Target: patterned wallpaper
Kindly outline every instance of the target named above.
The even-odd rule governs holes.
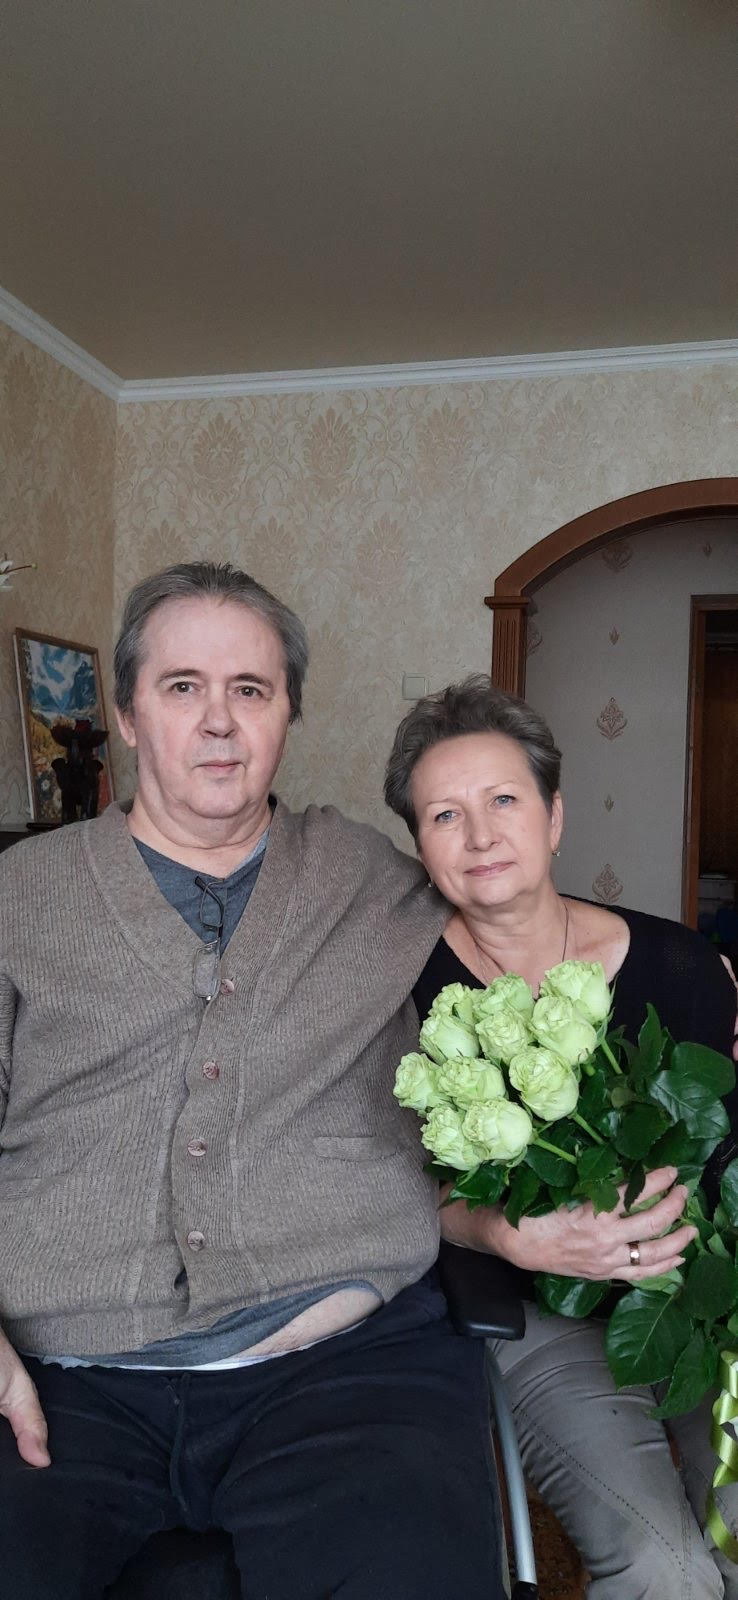
[[[0,325],[0,557],[6,553],[17,561],[37,562],[37,570],[16,575],[11,588],[0,591],[0,826],[25,825],[29,811],[12,642],[13,628],[21,626],[99,647],[107,683],[110,660],[112,600],[113,508],[116,408],[111,401],[4,325]]]
[[[407,845],[406,831],[386,814],[381,795],[382,770],[395,727],[408,705],[400,698],[403,672],[421,674],[433,688],[490,662],[491,618],[482,601],[501,569],[543,535],[588,508],[657,483],[738,472],[736,429],[738,366],[516,380],[491,383],[128,404],[111,403],[20,338],[0,328],[2,550],[39,561],[39,572],[20,575],[11,593],[0,596],[0,821],[19,821],[26,802],[9,632],[18,623],[101,645],[107,663],[111,613],[116,624],[123,595],[131,582],[171,560],[212,555],[241,563],[298,609],[308,625],[313,651],[303,727],[293,730],[279,786],[288,802],[334,801],[353,815],[375,821]],[[134,778],[129,754],[113,741],[118,793],[130,792]],[[116,431],[114,538],[110,510],[110,466]]]
[[[548,719],[562,751],[566,822],[557,874],[561,886],[576,894],[680,919],[690,617],[691,594],[738,593],[738,519],[721,518],[662,526],[613,543],[554,577],[537,591],[528,635],[527,696]]]
[[[382,770],[396,724],[407,708],[401,697],[402,672],[423,674],[434,689],[466,671],[490,667],[491,616],[482,603],[499,571],[543,535],[589,508],[658,483],[737,472],[738,366],[544,378],[490,383],[124,405],[119,409],[115,573],[116,608],[130,582],[170,560],[203,554],[227,557],[245,566],[303,613],[314,646],[303,727],[293,732],[279,787],[292,803],[330,800],[408,841],[403,825],[392,823],[381,799]]]

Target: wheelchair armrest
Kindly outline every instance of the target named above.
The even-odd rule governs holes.
[[[523,1337],[525,1330],[525,1310],[519,1287],[519,1275],[513,1266],[499,1257],[455,1246],[442,1239],[438,1259],[438,1268],[442,1288],[447,1300],[451,1319],[457,1332],[466,1336],[517,1340]]]

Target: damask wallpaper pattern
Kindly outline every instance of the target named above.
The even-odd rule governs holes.
[[[115,404],[22,337],[0,324],[0,556],[6,552],[18,561],[37,563],[37,570],[18,574],[0,595],[0,826],[25,825],[29,811],[12,641],[16,625],[98,646],[107,680],[110,665],[113,555],[113,486],[116,416]]]
[[[494,382],[139,403],[115,405],[16,335],[0,328],[1,549],[40,563],[0,599],[0,819],[15,823],[24,815],[25,785],[9,638],[17,622],[100,645],[105,669],[123,596],[133,581],[171,561],[211,555],[244,565],[303,614],[313,643],[303,725],[291,734],[279,790],[293,804],[334,801],[353,815],[375,821],[407,845],[405,829],[387,816],[381,794],[383,765],[397,722],[407,708],[400,695],[403,672],[420,673],[434,689],[467,672],[490,666],[491,618],[482,601],[500,570],[539,538],[588,508],[657,483],[737,472],[738,366],[519,379]],[[134,776],[129,753],[113,742],[117,790],[130,793]],[[534,662],[544,653],[534,618],[529,642]],[[629,561],[625,544],[610,547],[621,567]],[[606,708],[613,690],[608,687],[594,715]]]
[[[516,380],[488,383],[128,404],[118,408],[115,573],[116,610],[131,582],[171,560],[213,555],[243,564],[302,613],[314,648],[302,727],[292,733],[279,789],[292,803],[335,801],[351,814],[376,822],[407,846],[406,830],[387,816],[381,796],[382,770],[396,724],[408,707],[401,697],[402,672],[421,673],[434,689],[471,670],[489,670],[492,619],[482,603],[498,572],[539,538],[584,510],[657,483],[737,472],[738,366]],[[618,569],[628,564],[628,548],[622,541],[607,553]],[[118,764],[132,783],[131,768],[120,754]],[[538,654],[535,622],[528,646]]]

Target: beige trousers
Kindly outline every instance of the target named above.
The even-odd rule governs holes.
[[[711,1400],[668,1425],[679,1447],[681,1471],[675,1469],[663,1424],[647,1415],[655,1397],[648,1387],[616,1391],[604,1354],[603,1323],[541,1316],[534,1305],[526,1304],[527,1335],[519,1342],[496,1341],[494,1347],[513,1406],[525,1471],[567,1531],[591,1577],[590,1600],[738,1600],[738,1568],[705,1541],[701,1532],[706,1496],[716,1461],[709,1442]],[[738,1485],[721,1491],[718,1503],[731,1532],[738,1534]]]

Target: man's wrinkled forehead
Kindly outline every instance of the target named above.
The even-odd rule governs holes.
[[[160,603],[147,618],[141,631],[137,667],[137,682],[143,668],[153,668],[156,674],[199,671],[214,667],[226,676],[268,675],[276,681],[286,680],[286,661],[282,640],[270,622],[250,606],[232,598],[188,596],[168,598]]]

